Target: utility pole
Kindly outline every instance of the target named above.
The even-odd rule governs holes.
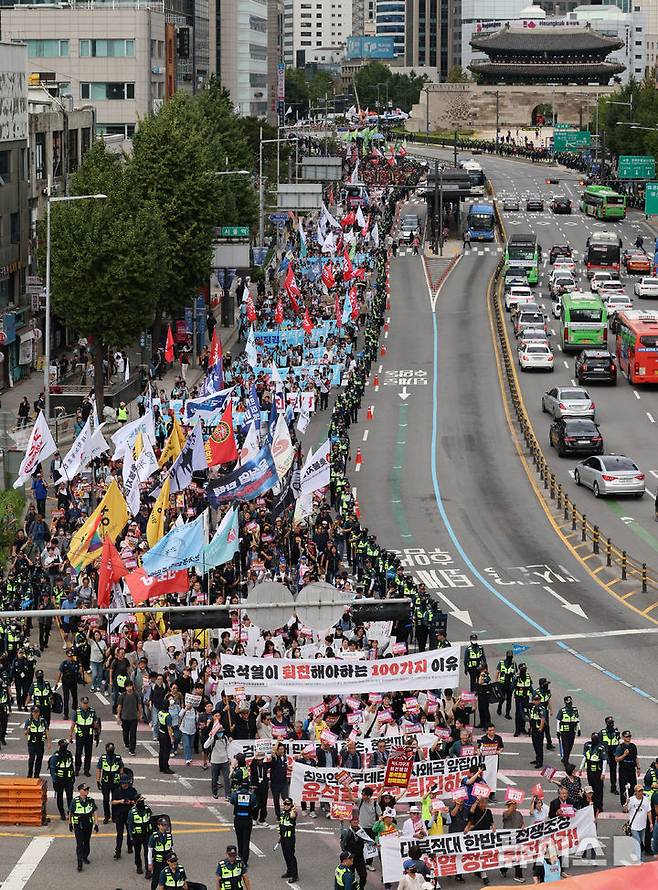
[[[263,129],[261,125],[260,129],[259,148],[259,246],[264,246],[264,227],[265,223],[264,218],[264,209],[265,205],[264,196],[263,171]]]
[[[440,256],[443,256],[443,167],[441,167],[440,172],[439,213],[439,249]]]
[[[499,91],[497,88],[496,93],[496,153],[499,149],[499,129],[500,131],[499,122]]]
[[[454,133],[454,166],[456,169],[458,165],[457,160],[457,136],[458,132],[456,127]]]
[[[438,192],[439,178],[439,161],[435,160],[434,180],[435,178],[434,187],[434,250],[435,254],[438,253],[440,224],[439,213],[439,196]]]

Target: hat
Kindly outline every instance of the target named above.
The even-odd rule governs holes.
[[[382,815],[385,817],[388,817],[395,818],[396,814],[395,810],[390,807],[386,807],[388,808],[385,808]]]
[[[340,861],[343,862],[347,860],[352,858],[353,854],[349,851],[345,850],[340,852]]]
[[[409,812],[412,813],[418,813],[420,812],[420,808],[418,806],[414,805],[409,808]]]
[[[82,783],[78,785],[77,790],[79,791],[84,790],[88,791],[90,790],[90,786],[84,783]]]
[[[632,735],[630,730],[624,730],[622,733],[622,737],[631,737],[631,735]]]
[[[176,861],[177,863],[178,859],[177,854],[172,850],[165,854],[165,857],[166,861]]]
[[[158,817],[157,824],[168,824],[168,820],[167,817],[163,816],[159,818]]]
[[[239,712],[240,711],[248,711],[250,710],[250,706],[248,702],[244,701],[243,702],[242,701],[238,707]]]
[[[403,861],[403,868],[406,870],[415,869],[416,867],[416,863],[411,859],[407,859]]]
[[[573,700],[571,696],[565,696],[564,699],[564,703],[567,704],[572,704]]]
[[[594,793],[594,789],[592,788],[593,787],[588,785],[583,788],[584,793]]]
[[[233,852],[236,853],[237,849],[236,845],[229,844],[226,848],[226,852],[229,853]]]
[[[265,755],[263,751],[261,750],[257,750],[254,755],[256,759],[263,759]]]

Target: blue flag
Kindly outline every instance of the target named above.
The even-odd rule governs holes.
[[[210,480],[207,486],[206,491],[208,502],[215,508],[221,504],[239,500],[250,501],[260,496],[278,484],[279,479],[269,446],[265,445],[253,458],[240,466],[230,473]]]
[[[261,407],[256,387],[253,383],[246,400],[246,409],[243,417],[243,421],[241,427],[242,431],[246,430],[253,422],[256,426],[257,431],[260,431],[261,415]]]
[[[150,549],[143,555],[142,564],[148,575],[155,576],[171,571],[177,571],[190,568],[199,563],[204,545],[204,532],[205,512],[195,520],[180,526],[175,526]]]
[[[276,426],[278,415],[276,400],[273,399],[270,411],[268,422],[268,426],[270,442],[272,442],[274,437],[274,433]]]
[[[212,539],[203,549],[199,568],[205,573],[211,568],[221,565],[229,561],[239,549],[240,544],[239,535],[239,520],[238,511],[232,506],[220,522]]]
[[[519,655],[529,650],[531,648],[527,645],[523,644],[513,644],[512,649],[513,655]]]

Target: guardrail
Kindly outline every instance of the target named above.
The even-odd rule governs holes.
[[[505,261],[500,258],[486,297],[491,301],[510,400],[526,447],[542,486],[545,500],[554,510],[571,534],[576,533],[580,540],[578,545],[591,544],[591,554],[599,556],[601,563],[617,581],[635,581],[640,583],[642,592],[646,592],[650,589],[658,593],[658,575],[655,569],[649,569],[646,562],[640,562],[616,545],[610,536],[606,535],[597,524],[593,524],[569,497],[548,464],[527,413],[514,366],[514,360],[509,338],[502,301],[501,276]],[[505,236],[505,229],[495,204],[496,221],[501,233]]]

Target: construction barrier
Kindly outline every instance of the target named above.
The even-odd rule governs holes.
[[[42,825],[46,823],[47,784],[45,780],[37,779],[10,777],[0,777],[0,824],[9,825]]]

